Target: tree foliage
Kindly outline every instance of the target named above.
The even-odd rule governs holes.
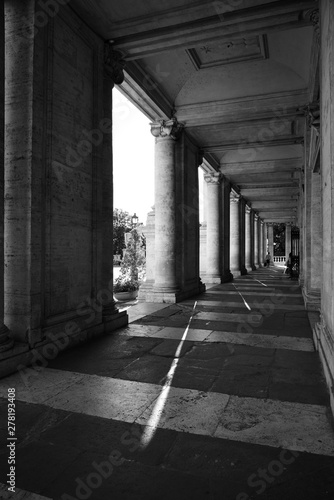
[[[132,223],[130,214],[124,210],[115,208],[113,212],[113,249],[114,255],[117,254],[122,255],[125,244],[124,234],[131,231],[132,227]]]
[[[122,263],[119,277],[116,280],[114,287],[114,292],[137,290],[145,277],[145,266],[146,262],[145,255],[145,248],[143,244],[142,236],[138,230],[135,227],[131,232],[131,236],[128,242]]]
[[[274,224],[273,233],[274,231],[274,252],[275,256],[284,256],[285,254],[285,224],[283,223],[276,223],[278,224]]]

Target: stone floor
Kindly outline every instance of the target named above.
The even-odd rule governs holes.
[[[20,372],[0,382],[1,430],[0,482],[6,483],[8,471],[7,424],[6,420],[8,387],[15,387],[17,400],[16,495],[8,494],[5,484],[0,485],[0,498],[34,499],[151,500],[244,500],[248,499],[293,500],[317,500],[334,498],[334,433],[328,407],[329,399],[317,354],[314,350],[311,331],[298,284],[287,279],[278,268],[259,270],[228,284],[213,286],[203,295],[176,305],[139,304],[129,309],[130,323],[128,327],[61,354],[39,372],[24,376]]]

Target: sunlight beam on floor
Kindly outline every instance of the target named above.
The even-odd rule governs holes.
[[[249,311],[251,311],[251,307],[249,305],[246,301],[242,294],[240,293],[242,292],[239,292],[235,285],[232,283],[235,288],[237,292],[241,297],[246,307]]]
[[[141,437],[141,444],[140,442],[141,449],[145,449],[149,444],[154,436],[159,424],[168,396],[173,379],[180,357],[183,345],[186,339],[195,310],[197,305],[197,300],[193,307],[192,313],[187,326],[184,332],[180,342],[176,350],[172,364],[169,371],[166,376],[166,380],[161,392],[157,399],[154,407],[150,417],[149,418],[143,433]]]

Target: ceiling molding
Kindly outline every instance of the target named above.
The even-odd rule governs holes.
[[[209,146],[207,145],[202,148],[204,152],[217,153],[223,153],[227,151],[233,150],[237,151],[241,149],[256,149],[260,150],[267,147],[273,147],[289,145],[302,145],[304,138],[303,136],[297,137],[298,136],[293,137],[289,136],[290,137],[280,138],[276,140],[271,140],[259,142],[241,142],[235,141],[237,142]]]
[[[302,150],[301,155],[297,157],[283,159],[263,160],[256,161],[252,162],[244,162],[226,163],[222,162],[220,167],[221,173],[239,174],[243,174],[247,175],[253,173],[260,173],[287,172],[302,170],[301,169],[303,165]]]
[[[289,91],[263,94],[218,101],[202,102],[194,104],[176,106],[175,116],[181,121],[185,123],[187,127],[193,127],[214,124],[228,123],[256,119],[269,119],[273,117],[279,118],[298,115],[303,116],[299,109],[308,104],[308,89],[304,89]]]
[[[170,19],[170,24],[156,28],[155,18],[156,14],[152,18],[151,24],[144,23],[141,28],[140,23],[133,23],[131,28],[127,30],[121,28],[121,24],[113,29],[112,41],[115,48],[124,52],[125,59],[132,60],[145,57],[164,52],[182,48],[187,49],[197,47],[205,43],[264,34],[273,31],[302,27],[313,25],[310,20],[301,15],[302,10],[315,7],[314,0],[303,1],[293,0],[278,0],[271,3],[246,9],[241,9],[231,12],[226,12],[223,16],[218,13],[200,14],[198,18],[180,23],[180,12],[176,16],[174,21]]]
[[[125,77],[124,81],[118,88],[126,97],[148,117],[153,121],[159,118],[170,119],[173,113],[173,105],[162,91],[159,86],[137,62],[127,63],[124,71]]]

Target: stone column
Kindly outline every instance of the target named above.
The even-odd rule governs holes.
[[[182,128],[175,118],[168,121],[160,121],[151,124],[151,132],[156,139],[155,150],[155,283],[153,288],[154,292],[160,294],[163,301],[163,294],[170,294],[175,295],[179,288],[176,272],[176,178],[175,151],[175,143],[180,133]]]
[[[268,249],[268,227],[267,223],[264,223],[264,257],[267,253]]]
[[[311,227],[311,278],[310,283],[311,287],[311,291],[315,299],[314,304],[317,309],[320,307],[321,294],[322,276],[323,245],[322,242],[322,231],[323,225],[321,199],[321,178],[320,173],[312,173],[312,184],[311,188],[312,196]]]
[[[252,237],[251,224],[252,220],[251,215],[251,207],[248,205],[246,205],[245,208],[245,263],[246,269],[248,272],[252,271],[252,251],[251,253]]]
[[[224,176],[222,176],[221,187],[221,231],[221,280],[223,283],[231,281],[233,277],[230,270],[230,198],[231,188],[229,180]]]
[[[208,184],[205,178],[205,174],[206,175],[204,172],[203,177],[203,219],[202,224],[205,225],[206,225],[207,221],[207,199],[208,201],[207,186]]]
[[[4,324],[4,65],[5,61],[4,46],[4,3],[0,7],[0,107],[1,105],[0,112],[0,353],[6,351],[12,347],[14,342],[10,336],[8,328]]]
[[[113,226],[112,222],[113,218],[113,175],[112,134],[103,134],[103,148],[102,175],[103,180],[102,187],[102,245],[103,249],[102,256],[102,286],[104,290],[113,290]],[[123,68],[124,64],[119,53],[112,50],[111,45],[106,42],[104,53],[104,70],[103,93],[104,119],[112,120],[112,90],[115,83],[119,84],[123,82],[124,78]],[[103,305],[102,313],[106,331],[112,330],[124,325],[129,321],[125,310],[121,314],[115,306],[116,302],[111,294],[106,295]]]
[[[289,255],[289,254],[291,251],[291,230],[292,228],[291,223],[286,223],[285,228],[285,254],[287,259]]]
[[[202,188],[203,196],[202,204],[203,208],[203,212],[202,221],[200,221],[200,276],[204,278],[206,274],[207,266],[207,258],[206,254],[207,250],[207,183],[205,180],[205,172],[203,172]]]
[[[262,228],[263,232],[263,257],[264,259],[267,253],[267,235],[268,231],[267,229],[267,225],[264,221],[263,224]]]
[[[274,224],[270,223],[268,225],[268,252],[270,253],[271,257],[271,262],[273,262],[274,254],[274,246],[273,229],[273,225]]]
[[[254,216],[254,264],[255,268],[258,268],[259,266],[259,226],[258,222],[259,218],[258,214],[255,213]]]
[[[263,267],[264,263],[264,259],[265,255],[263,252],[263,247],[264,247],[263,243],[264,237],[263,226],[264,228],[264,223],[262,219],[260,219],[259,222],[259,263],[260,267]]]
[[[220,194],[221,173],[213,173],[211,174],[206,174],[204,178],[207,185],[206,190],[207,198],[206,207],[207,211],[206,215],[207,221],[206,270],[205,280],[211,283],[221,283],[221,268],[220,261],[221,245],[220,222],[220,209],[221,199]]]
[[[240,261],[240,198],[241,198],[239,194],[232,190],[230,197],[230,269],[233,277],[241,276]]]

